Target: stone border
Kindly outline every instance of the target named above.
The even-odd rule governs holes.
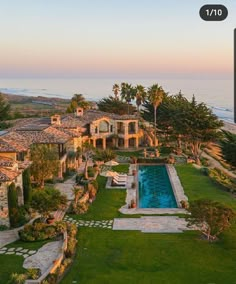
[[[126,204],[119,209],[119,212],[130,215],[137,214],[146,214],[150,215],[157,214],[188,214],[188,213],[185,209],[181,208],[180,202],[181,200],[185,200],[187,201],[188,199],[184,193],[184,191],[176,171],[173,165],[165,164],[170,180],[176,199],[177,204],[179,207],[177,208],[127,208],[130,204],[132,199],[136,200],[138,187],[136,185],[136,189],[132,189],[132,188],[127,186],[126,195],[126,201],[125,199]],[[129,168],[133,170],[135,165],[136,172],[138,164],[133,165],[132,163]],[[138,186],[138,179],[137,174],[134,178]]]
[[[165,164],[166,168],[169,178],[171,184],[175,197],[178,207],[181,208],[181,200],[186,201],[188,201],[188,199],[184,192],[182,185],[178,176],[176,170],[174,166],[169,164]]]

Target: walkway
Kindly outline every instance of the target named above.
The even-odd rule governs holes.
[[[83,220],[76,220],[66,215],[64,218],[65,221],[76,224],[79,227],[95,227],[103,229],[122,230],[136,230],[140,231],[144,233],[181,233],[186,230],[191,230],[187,226],[187,221],[183,218],[172,216],[143,216],[140,218],[116,218],[113,220],[87,220],[89,221]]]
[[[77,227],[92,227],[103,228],[112,229],[113,221],[113,220],[80,220],[76,220],[66,215],[64,218],[64,221],[76,224]]]
[[[19,239],[18,232],[18,231],[23,228],[19,228],[15,229],[3,231],[0,232],[0,248],[4,246],[13,242],[14,242]]]
[[[61,250],[62,246],[62,241],[53,241],[55,242],[50,242],[41,247],[35,254],[26,258],[23,264],[23,267],[27,269],[32,268],[39,268],[42,274],[48,270],[48,268],[52,266],[54,260],[56,260]]]
[[[55,184],[55,188],[57,189],[63,194],[67,196],[68,201],[72,201],[74,198],[74,194],[73,187],[75,183],[75,176],[77,175],[74,175],[74,176],[62,183],[57,183]]]
[[[23,256],[25,258],[30,257],[28,256],[34,255],[37,251],[35,250],[25,249],[21,247],[14,248],[10,248],[4,247],[0,249],[0,254],[12,255],[15,254],[13,255]]]
[[[136,230],[140,231],[144,233],[181,233],[186,230],[190,230],[191,229],[187,227],[187,221],[183,218],[181,218],[173,216],[145,216],[147,217],[135,218],[116,218],[114,219],[113,230]]]

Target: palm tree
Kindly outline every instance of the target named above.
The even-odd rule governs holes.
[[[156,116],[157,108],[161,103],[163,99],[164,95],[164,91],[161,86],[157,85],[159,84],[155,84],[148,88],[147,96],[148,94],[148,99],[153,106],[154,108],[154,143],[156,147],[156,124],[157,124],[156,120]]]
[[[126,83],[122,82],[121,85],[121,99],[126,101],[126,102],[128,105],[128,115],[129,113],[129,105],[132,100],[133,98],[134,100],[134,89],[131,84]]]
[[[116,98],[118,101],[118,97],[120,90],[120,88],[118,84],[114,84],[113,87],[113,89],[112,90],[115,96],[115,100]]]
[[[83,156],[85,160],[84,175],[85,179],[88,179],[88,165],[89,159],[91,159],[93,155],[94,151],[94,147],[87,141],[86,141],[82,143],[81,147],[77,147],[77,155],[79,156]]]
[[[139,109],[141,104],[145,101],[146,97],[147,93],[146,95],[145,87],[141,85],[137,85],[134,89],[136,94],[135,97],[136,97],[136,101],[137,111],[139,115]]]

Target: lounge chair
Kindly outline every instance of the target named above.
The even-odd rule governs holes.
[[[116,182],[126,182],[127,181],[127,177],[113,177],[113,180]]]
[[[113,178],[112,181],[111,185],[114,186],[126,186],[126,181],[118,181]]]
[[[116,172],[115,172],[111,175],[114,177],[118,177],[119,178],[124,177],[122,178],[126,177],[127,179],[127,174],[120,174]]]

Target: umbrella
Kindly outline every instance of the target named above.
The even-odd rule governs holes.
[[[120,165],[119,164],[119,163],[113,160],[106,162],[105,165],[112,166]]]

